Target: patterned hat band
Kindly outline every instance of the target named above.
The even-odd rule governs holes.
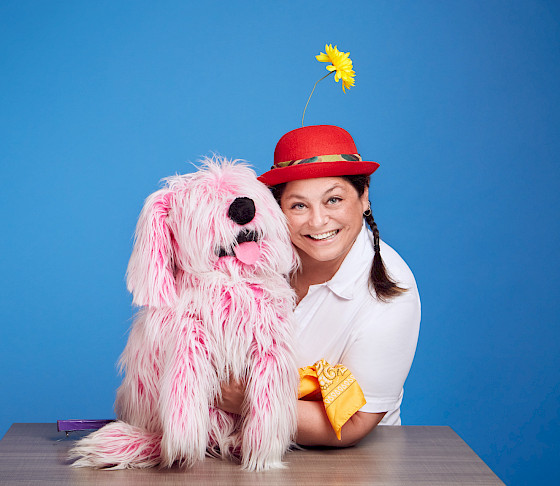
[[[271,167],[271,169],[280,168],[297,165],[310,163],[325,162],[350,161],[348,162],[362,161],[361,155],[357,154],[333,154],[331,155],[324,155],[301,159],[295,160],[291,160],[278,163]]]

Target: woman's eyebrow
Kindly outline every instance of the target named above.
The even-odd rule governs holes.
[[[342,189],[342,190],[346,189],[342,185],[337,183],[338,184],[336,184],[324,192],[324,196],[325,195],[338,189]]]
[[[287,199],[307,199],[307,197],[308,196],[297,193],[289,193],[284,197]],[[325,192],[321,195],[324,196],[338,189],[340,189],[344,190],[344,186],[341,186],[343,185],[337,183],[328,189],[324,191]]]
[[[304,199],[307,197],[296,193],[288,193],[286,196],[286,194],[284,195],[285,199]]]

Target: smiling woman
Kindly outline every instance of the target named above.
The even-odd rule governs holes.
[[[363,225],[363,213],[368,209],[368,198],[365,190],[360,197],[350,182],[339,176],[291,181],[286,184],[279,199],[281,208],[288,220],[292,242],[297,249],[305,272],[295,274],[293,280],[299,302],[306,295],[309,285],[322,283],[331,279],[339,268],[355,241]]]
[[[339,127],[322,125],[305,127],[286,133],[277,144],[274,157],[274,167],[258,178],[269,185],[288,221],[291,240],[301,259],[301,267],[291,275],[291,283],[299,300],[295,310],[297,343],[296,362],[301,369],[319,363],[336,364],[351,372],[361,387],[365,402],[336,433],[333,429],[323,402],[300,399],[298,403],[298,427],[296,441],[303,445],[349,446],[357,443],[378,424],[399,425],[403,388],[416,348],[420,318],[420,302],[415,281],[411,271],[399,255],[380,239],[368,199],[369,177],[380,164],[362,160],[350,134]],[[236,384],[224,385],[222,406],[229,411],[240,410],[244,396],[243,387]]]

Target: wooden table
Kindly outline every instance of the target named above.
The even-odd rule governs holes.
[[[499,485],[503,483],[451,428],[427,426],[379,426],[357,446],[345,449],[308,449],[289,452],[286,456],[287,469],[255,473],[242,471],[238,465],[230,462],[209,458],[189,469],[172,468],[163,470],[155,469],[109,471],[71,468],[66,458],[69,447],[84,433],[73,433],[68,437],[57,430],[55,424],[45,423],[14,423],[0,442],[0,485],[128,485],[132,486],[149,485],[238,485],[358,485],[367,484],[400,485],[449,485],[454,484],[477,485]]]

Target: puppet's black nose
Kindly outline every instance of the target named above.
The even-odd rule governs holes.
[[[236,223],[240,225],[244,225],[252,221],[255,215],[255,205],[253,200],[249,198],[245,197],[239,197],[234,200],[230,206],[228,212],[228,217]]]

